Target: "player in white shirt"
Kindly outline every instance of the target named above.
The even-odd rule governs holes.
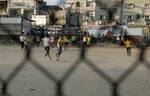
[[[55,41],[55,38],[53,34],[51,37],[50,35],[50,44],[53,48],[55,44],[54,45]]]
[[[21,46],[22,51],[23,50],[25,43],[25,38],[24,34],[21,34],[19,38]]]
[[[50,48],[50,41],[48,33],[45,37],[44,39],[43,37],[44,48],[46,52],[45,56],[48,56],[51,62],[51,60],[52,60],[49,52]]]

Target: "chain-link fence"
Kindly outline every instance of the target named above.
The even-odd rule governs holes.
[[[31,55],[32,53],[32,48],[30,47],[27,48],[25,52],[25,57],[22,61],[22,62],[18,64],[15,68],[12,73],[10,73],[8,77],[5,79],[3,79],[0,75],[0,82],[2,85],[0,96],[11,96],[11,92],[9,95],[9,86],[14,79],[24,68],[26,64],[26,63],[30,62],[34,67],[44,75],[51,81],[53,82],[56,87],[55,92],[55,96],[65,96],[65,92],[64,89],[65,83],[70,76],[75,72],[76,72],[78,66],[80,66],[83,62],[98,75],[98,76],[103,78],[111,87],[111,96],[120,96],[120,87],[125,80],[141,65],[145,66],[149,71],[150,69],[150,63],[145,59],[145,55],[147,50],[147,47],[143,46],[141,47],[139,56],[138,57],[137,61],[135,61],[119,78],[115,80],[112,78],[104,71],[100,68],[86,56],[87,50],[83,45],[80,51],[80,54],[78,58],[75,63],[72,64],[72,65],[62,77],[58,79],[58,78],[54,77],[56,76],[54,75],[46,69],[42,67],[40,63],[39,63],[34,59],[33,59]],[[109,14],[109,20],[110,22],[113,18],[113,11],[115,11],[110,8],[112,7],[106,6],[108,5],[100,1],[101,2],[96,2],[99,3],[101,5],[105,5],[103,6],[107,8],[103,10],[106,10]],[[123,0],[120,1],[116,0],[117,4],[116,2],[113,6],[119,7],[123,2]],[[1,25],[1,28],[6,29],[7,29],[7,27]],[[10,35],[9,40],[14,40]],[[8,33],[10,32],[8,29]],[[11,34],[13,34],[12,32]],[[122,13],[121,14],[122,16]]]
[[[55,96],[65,96],[66,92],[65,94],[64,88],[67,81],[73,74],[75,72],[77,72],[78,67],[81,66],[82,63],[85,63],[86,65],[87,66],[100,77],[104,79],[111,87],[110,93],[111,91],[111,96],[121,96],[120,93],[120,88],[123,82],[141,65],[145,66],[149,71],[150,69],[150,64],[145,58],[145,54],[147,50],[147,48],[146,47],[142,47],[140,50],[140,54],[138,57],[137,61],[136,61],[132,64],[130,66],[127,70],[124,71],[122,75],[117,78],[119,79],[114,79],[107,74],[103,69],[99,68],[96,64],[87,57],[86,52],[87,54],[87,49],[84,47],[81,48],[79,57],[78,58],[71,66],[61,78],[58,79],[54,74],[50,72],[34,59],[33,59],[31,55],[32,53],[32,48],[31,50],[30,47],[27,50],[26,48],[25,57],[18,65],[17,65],[13,71],[13,72],[10,73],[8,77],[4,79],[1,76],[0,79],[2,85],[1,92],[1,96],[11,96],[11,93],[9,93],[9,87],[10,85],[13,81],[15,77],[17,77],[20,72],[24,69],[26,64],[30,62],[35,68],[45,76],[52,82],[53,82],[56,88],[55,91]]]

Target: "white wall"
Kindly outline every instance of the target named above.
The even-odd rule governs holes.
[[[36,21],[36,22],[32,24],[39,25],[46,25],[50,22],[49,21],[48,15],[32,15],[32,20]]]

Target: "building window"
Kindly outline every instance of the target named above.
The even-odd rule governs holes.
[[[145,16],[145,20],[150,20],[150,16]]]
[[[144,6],[146,8],[150,8],[150,3],[145,3]]]
[[[0,1],[0,9],[7,9],[7,1]]]
[[[132,15],[130,15],[128,16],[127,17],[128,20],[133,20],[134,18],[134,16]]]
[[[99,18],[101,20],[105,20],[106,18],[106,16],[102,15],[100,15]]]
[[[93,15],[92,17],[91,15],[89,18],[89,21],[93,21],[94,19]]]
[[[80,2],[76,2],[76,7],[80,7]]]
[[[86,7],[90,7],[90,2],[87,2],[86,5]]]
[[[129,3],[129,5],[128,3],[126,7],[129,9],[135,8],[135,4],[133,3]]]

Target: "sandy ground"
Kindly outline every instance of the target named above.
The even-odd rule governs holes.
[[[64,82],[64,86],[63,88],[65,96],[111,96],[111,84],[107,82],[104,78],[96,72],[92,70],[92,68],[88,66],[88,64],[84,62],[83,62],[79,64],[79,65],[69,77]],[[116,80],[122,76],[130,66],[131,66],[136,62],[138,57],[139,51],[138,49],[132,49],[132,56],[130,56],[130,57],[126,55],[126,50],[123,48],[113,48],[95,47],[97,48],[92,48],[88,50],[86,55],[89,61],[90,60],[98,69],[98,71],[101,70],[111,78],[111,79]],[[9,93],[13,96],[56,96],[56,85],[52,80],[47,78],[43,73],[36,68],[35,68],[31,62],[27,62],[24,67],[10,83],[9,86]],[[62,56],[60,59],[60,61],[56,61],[55,53],[57,52],[55,48],[51,49],[51,53],[53,61],[50,62],[49,59],[44,57],[44,52],[43,48],[35,48],[32,53],[32,56],[34,60],[40,64],[43,68],[47,70],[57,79],[61,79],[72,66],[74,62],[76,62],[80,56],[79,57],[80,50],[76,48],[70,48],[64,51]],[[120,95],[123,96],[149,96],[150,94],[150,69],[149,71],[147,67],[141,65],[120,84]],[[2,78],[7,79],[13,71],[19,64],[23,59],[24,55],[20,48],[15,46],[11,47],[2,47],[1,45],[0,50],[0,75]],[[150,61],[149,59],[150,55],[148,50],[146,59]]]

